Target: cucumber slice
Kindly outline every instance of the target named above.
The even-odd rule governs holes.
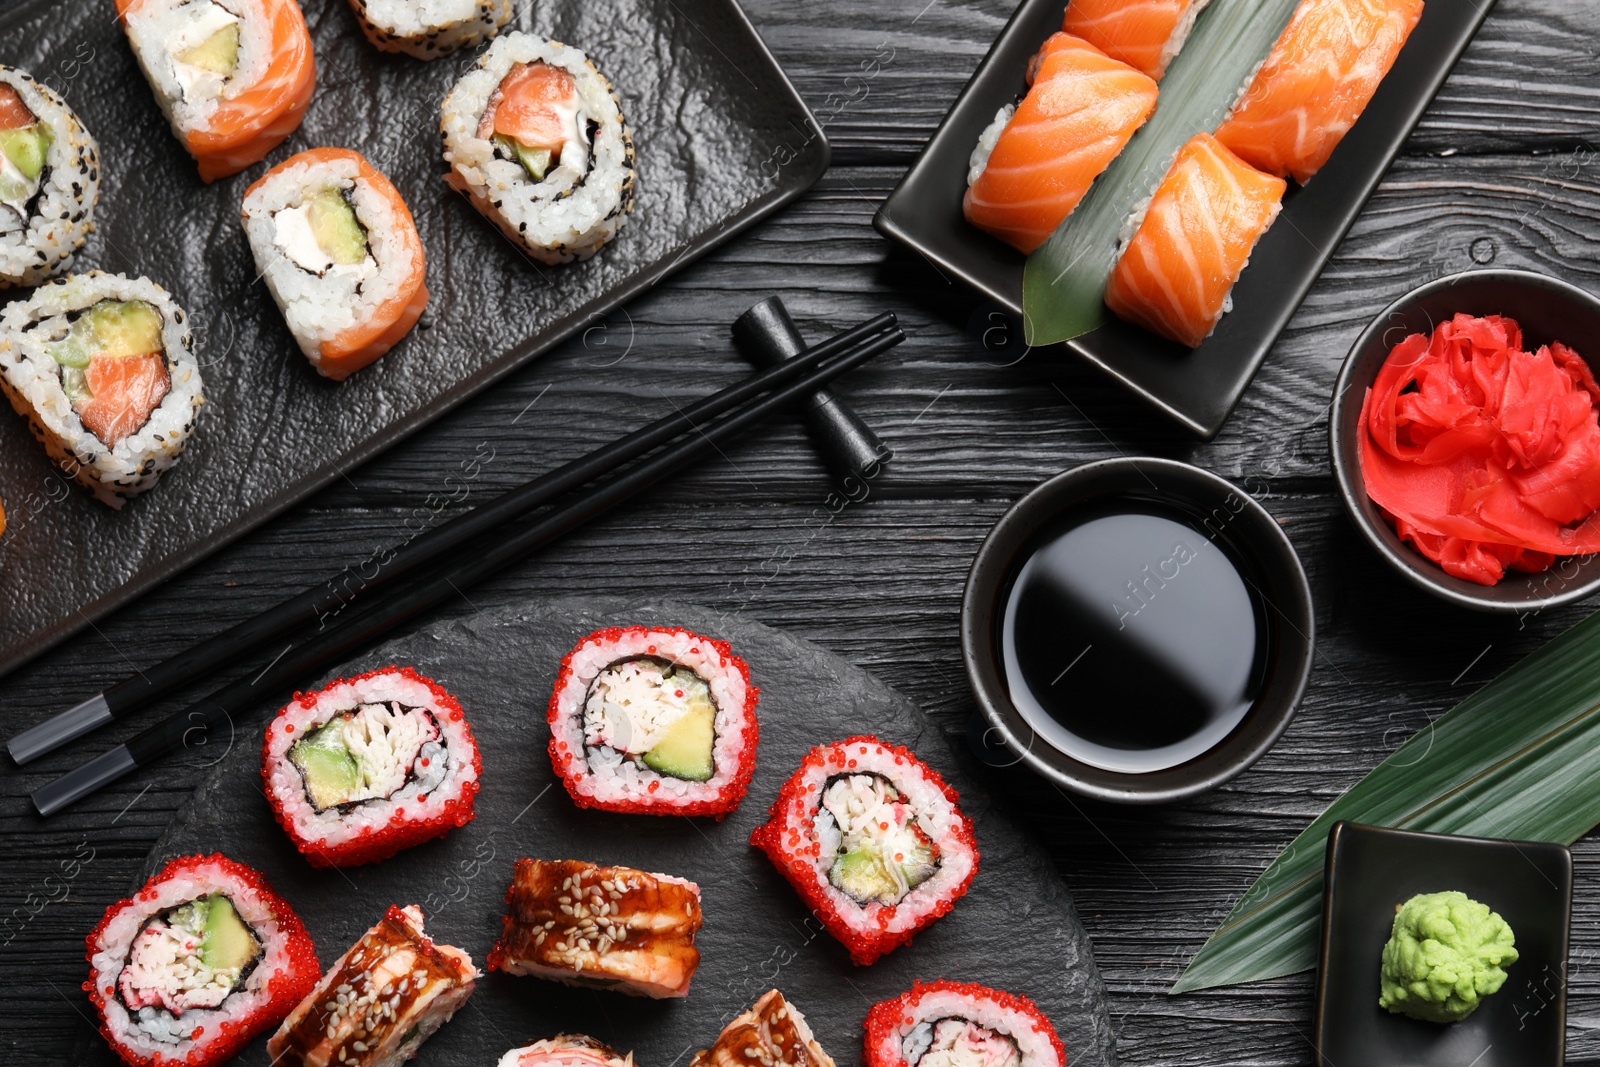
[[[0,131],[0,152],[21,174],[30,183],[39,178],[47,161],[52,138],[49,128],[43,122],[27,127]],[[22,197],[6,195],[0,191],[0,199],[16,200]],[[22,195],[32,195],[30,191]]]
[[[543,181],[549,170],[553,153],[547,149],[528,148],[509,136],[496,134],[495,140],[513,154],[524,167],[534,181]]]

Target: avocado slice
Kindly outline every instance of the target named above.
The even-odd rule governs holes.
[[[641,756],[645,765],[663,774],[690,781],[708,781],[713,775],[714,709],[709,700],[694,702],[684,715],[670,725],[656,745]]]
[[[234,72],[237,66],[240,37],[239,24],[235,22],[219,29],[204,41],[192,47],[177,57],[179,61],[214,73],[226,75]]]
[[[336,264],[347,265],[359,264],[369,254],[366,235],[355,215],[354,209],[338,189],[328,188],[318,193],[307,202],[307,221],[319,246]]]
[[[0,130],[0,153],[30,182],[39,178],[46,164],[49,149],[53,140],[49,127],[41,122],[30,126],[14,129]]]
[[[208,898],[203,938],[200,949],[202,962],[214,970],[228,970],[242,968],[260,953],[261,948],[249,927],[239,918],[230,900],[221,894],[214,894]]]
[[[552,160],[552,152],[548,149],[529,148],[513,138],[505,135],[497,135],[495,139],[516,157],[535,181],[543,181],[547,174]]]
[[[344,745],[339,720],[335,720],[293,744],[288,751],[289,759],[301,772],[309,798],[318,812],[345,802],[360,782],[359,767]]]
[[[121,301],[104,300],[95,305],[79,320],[87,322],[97,341],[94,354],[112,357],[143,355],[162,351],[160,314],[151,304],[141,300]]]
[[[866,903],[895,895],[899,889],[890,877],[880,856],[875,849],[864,846],[842,853],[836,859],[828,875],[833,884],[859,902]]]

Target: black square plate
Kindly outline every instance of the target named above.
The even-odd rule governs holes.
[[[1318,1067],[1558,1067],[1564,1058],[1565,984],[1573,878],[1570,852],[1560,845],[1395,830],[1340,821],[1333,826],[1328,845],[1322,943],[1314,1037]],[[1501,914],[1513,930],[1520,959],[1509,967],[1507,982],[1463,1022],[1443,1026],[1411,1020],[1378,1007],[1381,952],[1391,932],[1396,907],[1415,894],[1457,889]]]
[[[1201,438],[1211,439],[1220,429],[1278,337],[1491,8],[1494,0],[1428,2],[1410,39],[1364,113],[1325,166],[1306,187],[1291,187],[1278,220],[1258,245],[1233,294],[1234,307],[1206,342],[1193,351],[1118,320],[1067,345]],[[1023,94],[1026,61],[1061,24],[1062,0],[1023,0],[922,154],[876,215],[877,228],[1020,316],[1024,255],[966,223],[961,209],[970,152],[998,109]]]
[[[829,165],[828,141],[734,0],[531,0],[517,3],[511,27],[581,46],[614,84],[637,145],[637,203],[617,239],[588,261],[554,268],[531,262],[443,181],[437,111],[444,92],[477,57],[474,49],[428,62],[378,53],[363,39],[347,0],[301,0],[314,45],[318,85],[301,128],[263,163],[207,187],[168,128],[116,22],[110,0],[25,0],[0,10],[0,63],[23,68],[61,92],[101,144],[102,184],[96,231],[73,266],[150,276],[190,312],[208,400],[184,457],[157,487],[115,513],[57,477],[20,418],[0,414],[0,488],[11,526],[0,542],[0,673],[22,662],[312,493],[605,315],[810,187]],[[267,167],[298,151],[323,144],[358,149],[396,185],[411,207],[425,249],[431,301],[417,329],[382,359],[339,385],[320,379],[301,356],[255,269],[238,219],[242,193]]]

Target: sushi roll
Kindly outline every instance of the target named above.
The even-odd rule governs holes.
[[[469,197],[474,205],[532,258],[553,265],[587,258],[613,238],[631,210],[634,198],[634,147],[617,99],[608,82],[579,49],[517,31],[499,37],[449,92],[443,101],[441,123],[448,184]]]
[[[1106,305],[1121,318],[1191,348],[1201,344],[1231,306],[1231,292],[1257,244],[1278,215],[1287,183],[1251,168],[1209,134],[1199,134],[1181,149],[1113,270],[1105,295]]]
[[[198,410],[204,402],[201,374],[193,354],[187,316],[164,289],[145,278],[133,279],[97,271],[56,280],[0,311],[0,385],[16,411],[29,419],[33,432],[59,467],[109,506],[119,509],[127,499],[150,488],[177,462],[191,435]]]
[[[1199,15],[1210,0],[1070,0],[1063,21],[1063,32],[1082,38],[1112,58],[1128,64],[1159,81],[1186,41]]]
[[[957,793],[909,750],[881,742],[873,736],[861,736],[814,748],[782,788],[770,811],[769,821],[752,832],[751,844],[763,850],[833,937],[842,942],[857,965],[866,965],[911,939],[914,934],[951,910],[976,874],[978,856],[970,820],[959,810]]]
[[[468,46],[475,46],[497,34],[510,18],[512,11],[511,0],[426,0],[422,4],[412,0],[348,0],[369,43],[381,51],[406,54],[422,60],[430,60]]]
[[[588,1036],[562,1034],[550,1039],[537,1041],[529,1045],[509,1051],[500,1058],[496,1067],[633,1067],[632,1056],[620,1054],[603,1043]]]
[[[633,813],[724,817],[739,806],[753,774],[759,729],[755,713],[759,690],[751,683],[748,667],[726,643],[677,628],[632,627],[602,629],[588,636],[563,659],[546,715],[551,733],[549,749],[554,768],[578,806]]]
[[[1064,1047],[1049,1020],[1026,998],[976,985],[943,980],[931,983],[916,983],[913,989],[893,999],[876,1004],[868,1013],[863,1061],[866,1067],[1066,1067]]]
[[[723,1030],[711,1048],[699,1051],[691,1060],[689,1067],[833,1067],[834,1062],[815,1039],[802,1013],[774,989],[762,995],[752,1008],[735,1017]]]
[[[1029,90],[1020,103],[1003,107],[982,135],[971,157],[963,209],[968,222],[1029,254],[1047,240],[1156,108],[1158,85],[1147,75],[1066,33],[1055,33],[1029,64]]]
[[[395,187],[357,152],[336,148],[318,148],[300,152],[274,167],[248,188],[243,201],[242,223],[257,266],[303,353],[321,375],[339,381],[378,359],[409,332],[428,304],[424,255],[411,212]]]
[[[1252,166],[1280,177],[1292,177],[1303,185],[1324,166],[1343,137],[1365,109],[1420,18],[1424,0],[1303,0],[1229,119],[1216,132],[1216,138]]]
[[[309,993],[304,996],[268,1041],[267,1050],[272,1067],[392,1067],[414,1057],[420,1046],[470,998],[479,975],[468,953],[456,947],[435,943],[424,934],[422,911],[414,905],[403,908],[391,905],[382,919],[341,956]]]
[[[23,71],[0,65],[0,288],[37,285],[62,270],[93,230],[99,187],[98,144],[61,96]]]
[[[201,179],[208,183],[238,172],[262,159],[299,127],[316,84],[312,45],[303,14],[294,0],[116,0],[116,7],[132,50],[174,134],[196,160]]]
[[[605,867],[580,861],[548,861],[519,858],[506,897],[507,913],[502,920],[502,934],[487,958],[486,969],[517,975],[532,975],[575,986],[588,986],[657,999],[686,997],[700,957],[693,941],[702,924],[699,886],[684,879],[621,867]]]
[[[315,985],[319,967],[312,942],[292,908],[252,869],[215,854],[174,859],[131,898],[112,905],[87,939],[88,979],[83,985],[98,1015],[99,1030],[124,1061],[134,1067],[210,1067],[234,1056],[256,1035],[278,1024]]]

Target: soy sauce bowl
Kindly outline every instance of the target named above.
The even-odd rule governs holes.
[[[995,525],[978,552],[966,583],[961,614],[963,662],[982,717],[984,752],[994,766],[1023,765],[1061,787],[1086,796],[1117,803],[1150,804],[1170,802],[1208,791],[1240,774],[1269,750],[1290,723],[1307,685],[1313,659],[1314,615],[1308,582],[1293,547],[1271,515],[1241,489],[1221,477],[1181,462],[1152,458],[1124,458],[1086,464],[1045,481],[1018,501]],[[1184,762],[1147,771],[1115,770],[1075,757],[1030,725],[1014,700],[1006,679],[1000,629],[1014,581],[1032,550],[1049,531],[1078,514],[1125,504],[1134,510],[1154,508],[1183,517],[1199,536],[1224,549],[1253,590],[1268,635],[1261,672],[1249,707],[1228,734]],[[1114,717],[1140,714],[1136,696],[1103,712]]]
[[[1593,364],[1595,338],[1600,337],[1600,299],[1576,286],[1537,273],[1515,270],[1484,270],[1444,277],[1412,290],[1380,313],[1355,342],[1336,380],[1330,418],[1330,450],[1339,496],[1363,538],[1409,583],[1451,604],[1485,612],[1525,614],[1584,599],[1600,590],[1600,555],[1561,557],[1547,570],[1536,573],[1509,571],[1495,586],[1485,586],[1452,576],[1400,538],[1392,525],[1368,495],[1359,468],[1360,417],[1364,396],[1394,346],[1411,333],[1426,333],[1458,312],[1478,316],[1497,314],[1515,319],[1523,331],[1523,345],[1530,350],[1555,340],[1571,344]]]

